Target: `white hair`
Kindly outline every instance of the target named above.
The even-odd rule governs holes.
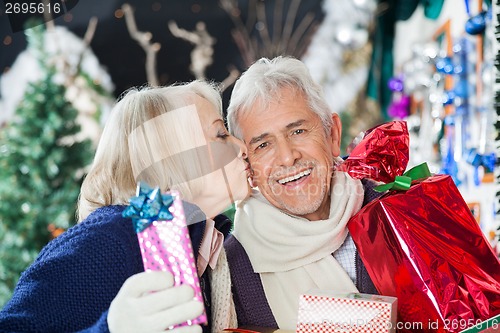
[[[235,136],[243,140],[242,133],[238,123],[240,117],[248,112],[255,103],[262,103],[262,107],[267,107],[270,102],[278,97],[282,88],[289,87],[297,90],[301,92],[306,96],[310,109],[319,116],[326,131],[329,131],[332,125],[332,113],[325,100],[321,86],[314,82],[305,64],[299,60],[292,57],[279,56],[272,59],[262,58],[257,61],[248,68],[235,83],[227,111],[228,130]]]

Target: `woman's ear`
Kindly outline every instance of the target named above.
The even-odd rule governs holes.
[[[340,118],[337,113],[333,113],[332,116],[332,125],[330,131],[331,140],[332,146],[332,153],[334,157],[336,157],[340,155],[340,147],[342,130],[342,126]]]

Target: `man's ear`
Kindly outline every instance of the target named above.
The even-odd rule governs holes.
[[[332,126],[330,130],[330,133],[332,145],[332,153],[334,157],[336,157],[340,155],[340,147],[342,130],[342,126],[340,118],[337,113],[333,113],[332,116]]]

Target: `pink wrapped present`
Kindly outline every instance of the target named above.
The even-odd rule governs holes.
[[[152,189],[141,183],[137,190],[137,196],[130,199],[130,206],[124,210],[123,216],[132,218],[140,246],[145,271],[167,271],[172,273],[174,277],[174,286],[185,284],[190,285],[194,290],[195,294],[194,298],[203,303],[202,295],[193,251],[184,213],[182,202],[178,192],[174,191],[165,194],[161,194],[158,188]],[[208,319],[205,312],[196,318],[179,325],[167,328],[170,329],[181,326],[200,324],[206,324]]]

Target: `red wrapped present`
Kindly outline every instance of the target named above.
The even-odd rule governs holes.
[[[359,179],[368,178],[387,183],[394,181],[395,177],[403,174],[409,160],[409,137],[406,122],[400,121],[393,121],[368,130],[360,143],[354,147],[349,156],[339,168],[349,174],[352,178]]]
[[[408,134],[405,123],[397,121],[372,129],[362,142],[353,151],[343,168],[347,172],[351,167],[356,172],[349,172],[354,178],[363,178],[356,175],[368,175],[375,180],[382,181],[377,175],[391,176],[394,182],[385,186],[389,191],[381,197],[362,208],[349,222],[348,227],[371,278],[380,294],[397,297],[398,303],[399,332],[459,332],[500,313],[500,262],[470,211],[450,176],[426,174],[426,164],[418,166],[402,175],[401,170],[405,169],[408,159]],[[385,151],[377,141],[384,137],[385,133],[397,142],[386,144]],[[404,157],[400,160],[393,158],[391,167],[384,165],[390,155]],[[363,165],[370,166],[364,173]],[[396,147],[399,151],[390,151]]]

